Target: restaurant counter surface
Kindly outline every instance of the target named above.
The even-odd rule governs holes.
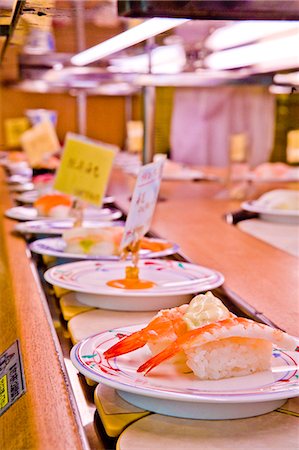
[[[4,217],[4,211],[12,205],[5,179],[5,174],[0,172],[0,240],[1,316],[0,353],[6,350],[15,340],[19,338],[24,367],[27,392],[9,408],[0,418],[5,449],[33,448],[60,449],[106,448],[99,438],[95,447],[86,441],[86,427],[82,426],[78,411],[65,369],[61,349],[55,331],[60,325],[52,320],[44,293],[37,277],[23,238],[13,233],[15,221]],[[299,296],[298,259],[241,231],[224,220],[224,214],[239,209],[241,202],[227,199],[224,185],[214,182],[177,182],[163,181],[157,206],[152,224],[152,230],[154,234],[179,244],[182,255],[189,261],[220,271],[225,277],[224,291],[240,306],[263,313],[266,319],[293,335],[298,335],[298,300]],[[116,204],[127,212],[135,178],[117,169],[113,172],[108,193],[116,198]],[[260,185],[254,195],[273,188],[273,186]]]

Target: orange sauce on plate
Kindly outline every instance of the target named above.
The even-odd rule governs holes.
[[[139,279],[139,271],[138,267],[133,266],[129,266],[125,268],[126,272],[126,277],[123,279],[109,280],[106,284],[111,287],[125,289],[147,289],[151,288],[155,286],[155,283],[151,281],[147,280],[143,280]]]

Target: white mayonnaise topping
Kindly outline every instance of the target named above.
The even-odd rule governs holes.
[[[221,320],[223,320],[230,317],[230,312],[224,305],[221,300],[214,296],[210,291],[205,294],[200,294],[193,298],[190,303],[185,314],[184,313],[183,319],[186,323],[189,330],[194,329],[207,324]]]

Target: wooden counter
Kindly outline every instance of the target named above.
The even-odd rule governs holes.
[[[6,184],[4,173],[0,170],[0,296],[1,300],[0,317],[1,324],[0,343],[0,355],[18,339],[20,340],[21,353],[24,366],[26,389],[25,394],[14,403],[0,418],[1,439],[0,447],[6,450],[27,449],[60,450],[89,448],[76,409],[65,374],[61,351],[45,298],[32,269],[32,265],[26,252],[26,245],[22,237],[13,235],[12,231],[16,222],[9,219],[3,218],[4,211],[12,205]]]
[[[16,222],[3,217],[4,211],[12,205],[5,179],[5,174],[0,172],[0,243],[1,317],[0,354],[10,346],[16,339],[20,340],[27,390],[25,394],[0,417],[0,422],[5,450],[16,449],[78,449],[89,448],[68,381],[60,347],[44,295],[27,254],[24,239],[11,233]],[[299,287],[298,274],[298,259],[246,234],[224,221],[223,214],[239,208],[239,202],[220,199],[223,186],[213,182],[162,182],[160,197],[151,229],[158,235],[178,243],[184,256],[192,262],[213,268],[223,273],[226,279],[225,288],[230,295],[247,303],[263,313],[278,326],[292,334],[297,335]],[[109,189],[109,195],[114,195],[120,207],[127,210],[134,182],[133,178],[125,175],[119,170],[114,170]]]

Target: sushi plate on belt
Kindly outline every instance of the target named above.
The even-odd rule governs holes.
[[[299,352],[285,351],[273,348],[273,352],[270,370],[255,373],[250,375],[216,380],[201,380],[192,373],[179,373],[171,363],[166,363],[156,367],[154,371],[146,376],[137,372],[137,368],[152,356],[149,349],[145,346],[133,352],[112,358],[107,361],[103,355],[104,351],[111,347],[125,336],[141,329],[144,325],[136,325],[102,332],[86,339],[77,344],[71,351],[71,359],[76,368],[88,378],[116,389],[122,398],[140,408],[162,414],[179,417],[211,420],[245,418],[267,413],[281,406],[288,399],[299,395],[298,365],[299,361]]]
[[[16,193],[30,192],[34,190],[34,184],[30,182],[25,182],[27,183],[19,184],[11,184],[9,188],[10,192],[18,192]]]
[[[140,280],[148,280],[154,283],[153,287],[145,289],[126,289],[108,286],[107,282],[125,278],[125,268],[129,265],[129,261],[113,261],[109,262],[91,261],[82,261],[60,265],[54,267],[45,272],[44,277],[51,284],[76,292],[76,299],[81,303],[106,309],[130,311],[154,311],[179,305],[185,302],[189,302],[195,293],[202,292],[218,287],[224,283],[224,277],[220,273],[205,267],[188,263],[171,260],[153,259],[143,259],[138,262]]]
[[[107,255],[100,254],[98,255],[94,254],[92,255],[84,253],[73,253],[65,251],[67,245],[64,239],[60,238],[47,238],[43,239],[39,239],[35,241],[29,245],[30,250],[34,252],[39,254],[63,258],[76,259],[80,259],[88,260],[86,259],[99,260],[114,260],[116,261],[120,259],[120,255],[113,255],[105,254]],[[168,256],[173,254],[177,252],[180,247],[176,244],[171,244],[164,240],[160,239],[152,239],[148,238],[149,242],[164,244],[166,248],[159,250],[155,251],[153,250],[142,248],[142,243],[139,252],[139,258],[152,258]]]
[[[39,192],[37,190],[33,190],[31,191],[27,191],[15,196],[14,199],[19,202],[22,203],[27,204],[31,204],[35,202],[40,196]],[[113,203],[114,201],[114,197],[110,196],[104,197],[103,204]]]
[[[66,230],[70,230],[74,225],[75,219],[70,218],[68,219],[48,219],[50,218],[42,220],[36,220],[21,222],[16,224],[15,229],[18,233],[25,234],[52,235],[59,236],[63,234]],[[82,228],[94,228],[107,227],[107,221],[95,220],[84,220],[82,224]],[[110,221],[108,226],[123,226],[125,222],[121,221]]]
[[[97,220],[101,221],[107,220],[107,221],[119,219],[122,215],[122,212],[116,209],[88,207],[84,211],[83,215],[84,219],[89,220]],[[39,216],[36,208],[32,207],[17,206],[9,209],[5,211],[5,216],[9,218],[21,221],[25,221],[43,219],[50,219],[45,217]],[[66,220],[70,220],[67,217]]]

